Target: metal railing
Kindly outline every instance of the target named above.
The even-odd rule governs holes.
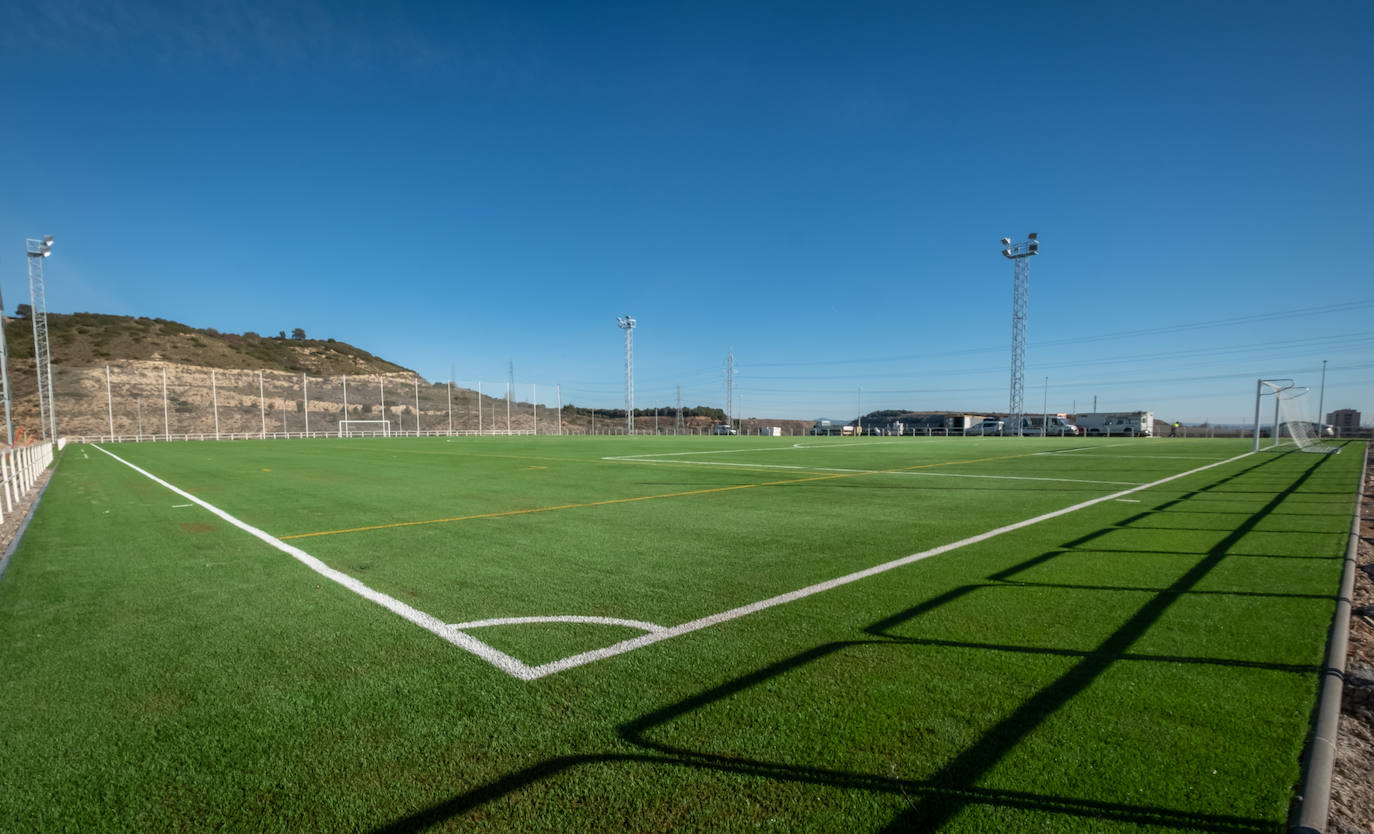
[[[84,435],[63,437],[66,443],[183,442],[276,439],[341,438],[338,430],[328,431],[296,432],[242,432],[174,433],[170,435],[148,433],[121,435]],[[439,437],[480,436],[534,436],[534,430],[492,430],[416,431],[391,430],[391,431],[350,430],[344,437],[350,438],[371,437]]]
[[[41,474],[53,460],[55,445],[51,440],[37,444],[10,448],[0,451],[0,490],[3,494],[0,503],[0,522],[8,514],[13,513],[17,504],[31,491]]]

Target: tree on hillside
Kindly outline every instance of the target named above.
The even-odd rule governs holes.
[[[294,340],[306,340],[306,335],[305,331],[301,327],[293,329],[291,338]]]
[[[15,318],[26,319],[30,317],[32,313],[32,308],[30,304],[19,304],[15,310]]]

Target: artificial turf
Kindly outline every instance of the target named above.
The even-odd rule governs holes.
[[[356,595],[89,446],[70,446],[0,587],[0,816],[14,830],[846,830],[1282,830],[1294,794],[1364,448],[1351,444],[1340,456],[1262,452],[758,613],[533,681],[519,681]],[[675,625],[1246,453],[1243,440],[865,439],[483,437],[112,445],[110,451],[382,592],[448,622],[554,614],[598,615]],[[533,665],[613,643],[640,632],[624,627],[550,623],[474,629],[471,634]]]

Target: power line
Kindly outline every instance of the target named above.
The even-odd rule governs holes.
[[[1035,347],[1052,347],[1165,334],[1218,327],[1279,320],[1303,316],[1355,310],[1374,307],[1374,300],[1363,300],[1346,303],[1189,323],[1176,325],[1078,337],[1037,341]],[[875,358],[871,357],[817,361],[761,363],[749,363],[750,368],[864,364],[870,365],[880,362],[905,362],[919,359],[974,355],[984,353],[999,353],[1007,348],[1003,346],[924,352],[916,354]]]

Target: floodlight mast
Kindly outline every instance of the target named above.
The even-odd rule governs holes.
[[[1014,427],[1014,434],[1019,437],[1023,432],[1025,357],[1028,302],[1028,257],[1038,254],[1037,233],[1031,232],[1026,241],[1013,244],[1009,237],[1001,238],[1003,256],[1014,261],[1011,373],[1008,424]]]
[[[6,435],[6,445],[12,447],[14,442],[11,412],[11,390],[8,377],[8,350],[6,337],[3,325],[3,300],[0,296],[0,385],[3,389]]]
[[[727,419],[726,423],[733,427],[734,423],[734,366],[733,351],[732,349],[727,353],[726,372],[726,400],[725,415]]]
[[[53,235],[47,235],[40,239],[26,239],[26,250],[30,285],[33,328],[35,343],[35,364],[37,379],[41,431],[44,439],[56,440],[56,435],[52,377],[43,271],[43,261],[52,254]]]
[[[626,413],[626,435],[633,434],[634,402],[634,373],[633,350],[633,331],[637,323],[633,317],[627,315],[618,317],[618,325],[625,333]]]

